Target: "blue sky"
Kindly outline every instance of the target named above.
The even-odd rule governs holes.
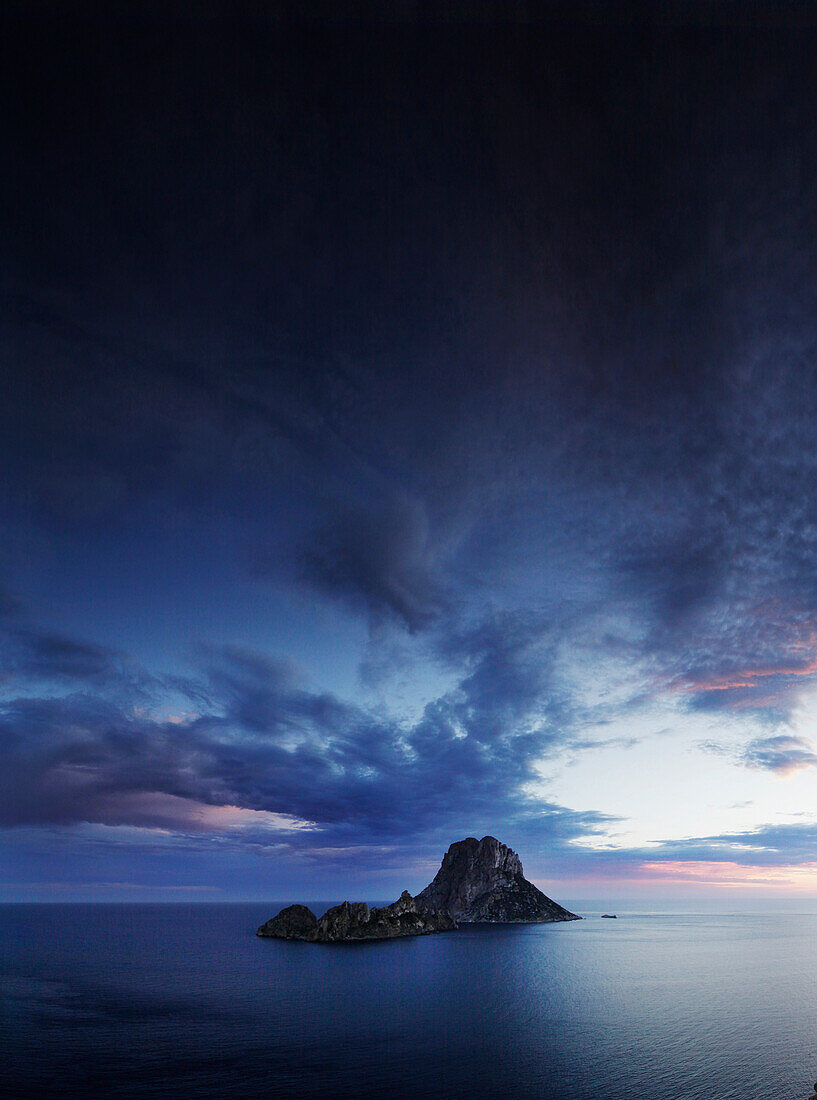
[[[817,226],[817,158],[809,29],[700,20],[595,22],[555,13],[532,26],[283,24],[268,20],[13,18],[4,37],[4,139],[12,168],[3,182],[0,630],[0,896],[9,900],[382,897],[425,885],[450,841],[489,832],[517,848],[531,877],[564,898],[810,895],[817,889],[817,818],[812,811],[817,750],[817,375],[813,369],[817,284],[810,244]]]

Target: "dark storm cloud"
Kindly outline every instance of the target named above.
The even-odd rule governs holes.
[[[562,686],[554,666],[562,636],[562,625],[537,612],[520,611],[494,614],[469,627],[452,629],[438,638],[438,651],[447,662],[467,668],[467,674],[459,688],[467,690],[468,706],[490,730],[492,725],[499,734],[506,729],[518,729],[530,715],[536,715],[543,719],[554,741],[570,737],[573,733],[575,717],[572,698]]]
[[[412,632],[428,626],[442,610],[444,603],[443,587],[431,545],[428,519],[419,501],[397,496],[381,511],[363,508],[341,514],[314,533],[300,554],[299,564],[304,579],[329,595],[348,600],[374,617],[393,616]]]
[[[684,692],[695,709],[754,712],[772,722],[787,720],[815,676],[817,593],[814,583],[817,559],[815,498],[813,484],[817,445],[813,427],[817,389],[803,372],[803,352],[794,355],[783,338],[777,347],[770,332],[761,344],[741,353],[755,360],[736,370],[719,409],[720,442],[694,461],[636,535],[636,548],[617,547],[625,594],[648,628],[645,648],[670,690]]]
[[[255,731],[258,738],[232,753],[242,768],[242,804],[276,810],[323,824],[331,835],[389,839],[467,821],[470,815],[501,814],[508,822],[534,815],[534,805],[527,806],[520,788],[535,777],[534,763],[570,735],[568,727],[551,722],[544,689],[549,675],[548,640],[540,625],[495,623],[479,628],[459,646],[468,649],[467,664],[456,686],[428,704],[414,723],[400,723],[346,703],[331,695],[282,684],[276,676],[259,678],[254,659],[247,668],[244,656],[227,655],[227,682],[223,666],[208,673],[217,693],[229,682],[222,722]],[[228,760],[221,754],[217,774],[230,776]],[[246,766],[257,757],[258,767]]]
[[[643,101],[646,118],[633,116],[627,94],[599,71],[591,44],[551,29],[537,43],[477,41],[468,60],[453,43],[430,45],[418,31],[416,55],[403,37],[384,38],[379,49],[352,33],[315,34],[304,59],[281,32],[233,28],[234,53],[217,36],[197,35],[189,72],[178,66],[180,30],[108,26],[110,52],[86,35],[63,43],[57,30],[44,35],[54,63],[30,73],[17,54],[9,57],[10,96],[29,111],[9,112],[10,138],[20,150],[7,204],[24,211],[8,241],[20,285],[30,286],[33,259],[42,271],[27,310],[16,297],[7,304],[26,329],[20,354],[32,359],[32,328],[41,332],[45,391],[54,404],[24,406],[57,457],[65,447],[78,475],[94,466],[126,498],[180,474],[172,460],[186,417],[162,417],[163,387],[171,404],[212,400],[242,419],[261,407],[267,431],[290,439],[326,468],[336,456],[330,436],[367,461],[398,468],[444,461],[441,480],[495,460],[514,466],[513,437],[537,432],[536,413],[551,394],[574,414],[594,405],[634,423],[633,404],[655,405],[650,345],[662,342],[635,323],[645,287],[665,288],[674,281],[671,258],[681,249],[685,266],[706,249],[696,195],[684,196],[683,217],[674,209],[673,172],[683,175],[687,152],[678,118],[662,146],[666,161],[647,201],[638,180],[620,172],[622,152],[638,150],[661,119],[663,92]],[[678,412],[695,388],[697,355],[663,366],[659,394],[670,390]],[[632,368],[588,362],[576,340],[604,347],[624,317],[615,339]],[[679,292],[654,326],[675,337],[690,331]],[[129,411],[136,414],[136,452],[111,453]],[[658,60],[638,49],[631,77],[646,89]],[[55,161],[70,182],[49,205],[42,185]],[[78,446],[70,416],[103,436],[94,446]],[[471,435],[458,462],[446,445],[459,425]],[[63,370],[47,369],[53,346],[73,349]],[[121,78],[120,52],[139,80],[137,94]],[[605,270],[629,239],[614,286]],[[578,121],[552,104],[583,102]],[[105,383],[103,403],[85,379]],[[651,219],[663,224],[662,256]],[[473,82],[474,60],[484,68],[485,81]],[[609,429],[594,444],[610,453]],[[142,401],[138,382],[152,375]],[[671,79],[684,86],[683,66]]]
[[[0,684],[8,691],[24,685],[40,684],[78,686],[100,690],[113,689],[122,690],[129,696],[135,696],[151,687],[152,679],[147,672],[125,654],[111,648],[42,629],[26,621],[18,612],[22,610],[22,604],[15,604],[13,615],[0,620]]]
[[[100,677],[109,677],[116,672],[116,656],[104,647],[76,641],[63,636],[30,632],[20,632],[15,636],[20,648],[20,657],[14,669],[26,677],[50,679],[89,680]]]
[[[643,549],[619,562],[622,573],[629,579],[634,595],[650,602],[659,620],[669,626],[682,625],[698,611],[706,607],[719,590],[725,569],[724,548],[721,543],[702,541],[701,530],[697,526],[688,529],[675,541],[664,540],[657,545]]]
[[[563,842],[598,827],[603,818],[550,806],[539,817],[522,793],[542,757],[601,743],[582,731],[613,712],[583,704],[570,648],[591,652],[602,680],[607,659],[627,661],[650,686],[619,706],[633,715],[645,697],[767,722],[743,762],[782,773],[810,761],[810,747],[771,728],[790,719],[817,674],[817,329],[811,241],[817,232],[814,33],[759,34],[745,27],[605,19],[593,19],[452,33],[417,21],[397,30],[245,23],[19,20],[2,42],[3,135],[10,169],[2,179],[4,360],[10,367],[0,410],[4,573],[18,572],[56,601],[62,632],[33,626],[1,593],[5,823],[82,821],[204,828],[201,807],[230,805],[312,821],[325,847],[378,846],[440,830],[538,830]],[[100,584],[133,601],[119,620],[136,634],[162,619],[171,566],[190,585],[181,598],[207,638],[235,637],[224,569],[251,560],[252,583],[286,597],[252,623],[277,653],[292,605],[306,593],[370,624],[370,648],[426,661],[451,682],[410,721],[322,689],[321,668],[333,669],[338,644],[314,638],[318,684],[305,686],[291,666],[238,646],[200,647],[191,676],[151,674],[118,650]],[[170,626],[167,646],[182,651],[189,638]]]
[[[164,681],[154,679],[150,707],[121,670],[119,687],[107,700],[94,688],[98,671],[92,662],[85,671],[85,690],[52,697],[32,695],[7,699],[0,711],[2,822],[5,826],[86,822],[220,832],[218,806],[283,816],[279,827],[286,833],[288,819],[309,823],[314,832],[288,836],[289,845],[347,846],[397,843],[402,839],[467,830],[469,820],[502,821],[511,830],[561,841],[599,828],[606,818],[590,811],[580,813],[526,798],[523,786],[535,778],[534,764],[569,736],[565,722],[555,723],[544,693],[548,675],[548,640],[540,622],[489,622],[456,642],[467,666],[457,686],[427,705],[415,723],[402,723],[303,686],[292,668],[250,651],[233,648],[203,652],[201,674],[189,697],[200,710],[162,718]],[[276,830],[248,815],[247,841],[278,842]],[[72,666],[73,680],[81,680],[80,661]]]
[[[602,852],[576,848],[571,841],[602,832],[614,819],[590,810],[576,811],[524,794],[525,785],[535,779],[534,763],[567,746],[593,749],[573,735],[567,705],[559,704],[552,664],[554,638],[540,618],[530,615],[493,618],[449,641],[449,661],[459,661],[462,675],[455,687],[427,705],[416,722],[398,722],[304,685],[294,667],[246,649],[211,647],[199,653],[200,672],[188,680],[151,678],[147,709],[144,685],[136,693],[125,663],[106,669],[108,698],[101,695],[96,665],[72,664],[71,681],[86,687],[66,695],[9,697],[0,708],[0,822],[4,827],[59,826],[85,823],[163,829],[195,846],[210,837],[245,850],[271,847],[344,866],[390,868],[404,862],[403,845],[411,843],[416,858],[431,858],[453,833],[474,831],[473,822],[486,822],[518,846],[546,844],[548,874],[644,873],[665,863],[725,862],[765,868],[813,862],[817,856],[814,826],[787,825]],[[813,765],[817,758],[804,739],[779,736],[752,741],[740,759],[747,764],[780,772]],[[168,686],[195,711],[169,716],[163,694]]]

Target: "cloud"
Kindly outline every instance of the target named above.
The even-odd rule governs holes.
[[[22,675],[32,678],[68,680],[97,680],[115,675],[119,669],[116,655],[106,647],[78,641],[61,635],[25,630],[17,632],[13,639],[18,645],[17,657],[9,663]]]
[[[661,540],[655,545],[624,554],[619,563],[619,568],[631,587],[634,594],[650,601],[660,622],[671,628],[686,627],[690,618],[705,608],[718,592],[726,566],[724,547],[715,537],[707,537],[706,526],[702,530],[696,525],[674,538]]]
[[[755,739],[747,747],[741,757],[748,766],[770,771],[784,776],[806,768],[817,766],[817,755],[811,742],[805,738],[789,735],[780,735],[772,737]]]
[[[307,686],[295,667],[244,647],[208,647],[197,651],[197,671],[188,681],[157,678],[134,684],[127,661],[84,660],[84,644],[29,646],[32,653],[46,652],[45,669],[62,668],[65,650],[73,691],[55,695],[31,694],[7,698],[0,707],[0,827],[21,829],[101,826],[164,838],[176,845],[219,844],[246,851],[271,849],[321,863],[386,869],[404,867],[408,845],[420,879],[453,834],[495,831],[530,854],[531,873],[538,873],[544,846],[548,874],[605,875],[745,883],[749,872],[720,872],[711,866],[758,868],[759,884],[769,868],[804,867],[817,861],[817,826],[805,822],[617,849],[603,840],[615,818],[592,810],[575,810],[529,795],[541,759],[569,748],[590,750],[602,744],[581,738],[582,713],[569,693],[560,694],[556,663],[561,634],[539,614],[496,613],[471,626],[440,636],[440,654],[460,673],[453,687],[428,703],[416,721],[403,722]],[[782,774],[817,763],[817,756],[804,738],[781,735],[753,740],[742,754],[743,763]],[[168,695],[183,692],[189,683],[187,713],[169,710]],[[32,693],[42,681],[37,674],[29,680]]]
[[[574,841],[549,853],[547,861],[548,873],[576,879],[611,880],[643,880],[658,882],[696,883],[703,886],[750,885],[787,888],[801,884],[813,891],[817,872],[817,822],[763,824],[745,831],[657,841],[639,846],[620,846],[594,838],[591,831],[578,842]]]
[[[368,683],[386,680],[386,633],[435,685],[419,718],[402,722],[386,709],[306,685],[289,665],[237,647],[202,651],[189,678],[151,676],[114,648],[32,627],[19,615],[2,637],[3,731],[9,820],[137,822],[192,829],[219,806],[313,822],[338,846],[385,841],[485,817],[547,830],[592,828],[561,807],[539,819],[523,794],[535,761],[571,746],[594,752],[584,697],[597,669],[576,669],[591,647],[600,667],[617,651],[668,705],[762,721],[775,735],[817,678],[817,387],[813,378],[815,297],[809,250],[817,209],[802,187],[804,93],[784,46],[747,76],[738,51],[690,83],[688,63],[665,66],[655,97],[632,96],[618,56],[598,75],[600,52],[572,32],[513,46],[484,54],[486,96],[445,51],[421,62],[383,55],[362,83],[343,43],[300,65],[246,66],[216,40],[202,42],[210,80],[157,79],[147,90],[94,58],[97,84],[118,94],[90,95],[73,50],[49,57],[60,126],[41,108],[42,49],[17,50],[10,78],[22,107],[16,202],[8,202],[8,361],[20,364],[0,411],[0,444],[8,489],[3,518],[19,523],[22,547],[40,525],[43,543],[26,568],[48,578],[58,560],[95,637],[106,628],[88,598],[116,560],[115,588],[158,621],[176,568],[203,630],[227,637],[233,581],[223,570],[248,546],[265,546],[267,567],[296,545],[299,581],[375,627]],[[751,742],[743,762],[779,773],[811,764],[811,745],[769,735]],[[121,182],[136,178],[164,181],[137,212]],[[329,119],[312,93],[317,65],[338,99]],[[776,125],[743,125],[747,89]],[[223,124],[223,89],[242,109],[240,133]],[[40,170],[56,133],[61,136],[62,175]],[[128,137],[110,150],[104,180],[92,167],[111,133]],[[274,647],[287,633],[271,615],[256,631]],[[332,664],[331,647],[315,631],[314,667]],[[644,171],[632,172],[620,149],[642,150]],[[553,80],[534,89],[544,49]],[[274,97],[257,80],[275,70]],[[707,133],[689,123],[707,110]],[[152,57],[152,35],[134,46]],[[603,617],[616,629],[593,636]],[[552,107],[581,102],[578,115]]]
[[[637,649],[656,671],[656,693],[681,691],[689,708],[758,716],[772,725],[787,720],[817,676],[817,498],[813,490],[817,456],[812,426],[817,409],[817,386],[803,383],[803,359],[813,345],[813,324],[800,316],[795,323],[770,303],[758,308],[757,321],[735,338],[726,364],[709,379],[717,391],[705,431],[697,431],[694,414],[685,421],[684,448],[676,455],[674,445],[655,464],[654,479],[645,471],[635,478],[615,523],[605,519],[614,590],[632,623],[643,631]],[[668,418],[661,430],[675,430]]]
[[[333,597],[343,599],[364,610],[374,619],[392,617],[413,633],[427,627],[440,613],[444,605],[444,591],[431,541],[428,520],[420,501],[397,494],[381,509],[365,507],[344,510],[315,530],[298,557],[301,577],[317,589]]]
[[[688,862],[722,862],[761,867],[794,866],[817,863],[817,822],[788,824],[764,824],[744,832],[727,833],[662,842],[626,853],[626,858],[632,859],[635,854],[646,861],[669,860]]]
[[[754,738],[739,750],[732,745],[714,741],[705,741],[698,743],[701,749],[728,759],[737,764],[783,776],[787,776],[803,769],[817,765],[817,754],[812,743],[809,739],[789,733]]]
[[[24,667],[30,694],[7,698],[0,707],[0,823],[5,826],[87,823],[233,835],[238,827],[246,843],[286,843],[300,849],[382,845],[473,831],[477,821],[487,828],[536,833],[560,842],[603,826],[605,815],[581,814],[525,795],[538,761],[573,736],[567,710],[553,690],[554,637],[539,616],[502,614],[447,638],[447,660],[461,669],[456,685],[428,703],[416,721],[407,723],[305,686],[295,667],[239,646],[200,649],[197,674],[188,680],[133,677],[129,662],[97,647],[27,632]],[[44,680],[74,686],[67,694],[36,694]],[[183,692],[189,700],[188,713],[169,710],[169,696]]]
[[[22,605],[21,601],[11,594],[4,586],[0,584],[0,620],[6,619],[15,615],[22,609]]]
[[[118,691],[133,700],[138,696],[146,698],[155,678],[125,653],[105,646],[40,628],[26,621],[19,613],[23,605],[15,605],[13,614],[0,619],[0,686],[9,692],[34,684],[90,689],[98,691]]]

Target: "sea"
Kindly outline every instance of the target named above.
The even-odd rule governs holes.
[[[315,945],[256,938],[256,927],[280,908],[274,904],[35,905],[0,905],[0,1097],[207,1098],[423,1098],[467,1100],[484,1097],[554,1100],[715,1100],[806,1100],[817,1078],[817,914],[618,912],[616,921],[582,909],[584,921],[558,924],[473,926],[451,933],[369,944]]]

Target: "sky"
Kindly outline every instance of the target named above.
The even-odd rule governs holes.
[[[2,99],[0,502],[0,900],[384,899],[424,887],[451,841],[490,833],[519,850],[527,875],[558,899],[817,898],[817,118],[816,25],[796,6],[403,4],[387,8],[277,4],[129,9],[10,4],[0,38]]]

